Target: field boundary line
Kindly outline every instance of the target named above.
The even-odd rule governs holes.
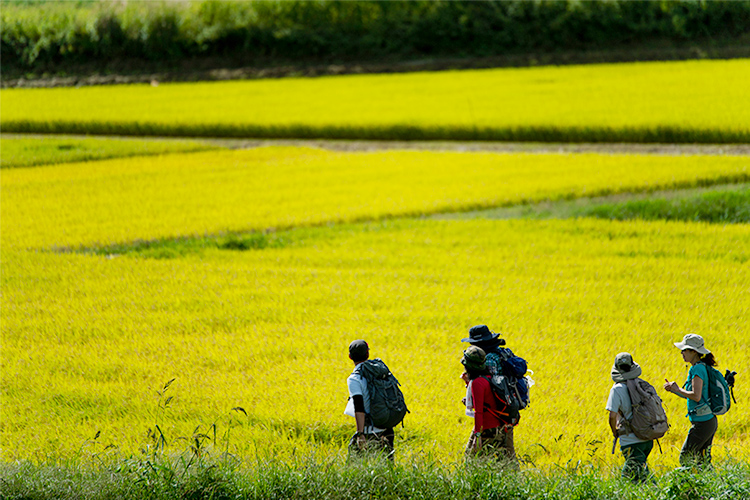
[[[280,125],[226,124],[172,124],[124,122],[120,123],[93,121],[41,121],[25,120],[6,120],[2,122],[3,131],[12,133],[114,135],[127,136],[148,136],[204,138],[307,139],[410,141],[489,141],[567,143],[635,143],[750,144],[750,130],[731,130],[707,129],[673,126],[653,126],[635,127],[521,126],[479,127],[463,125],[440,127],[406,125],[364,126],[313,125],[297,124]]]

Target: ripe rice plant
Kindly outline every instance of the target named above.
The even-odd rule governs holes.
[[[142,135],[423,140],[506,140],[584,142],[686,142],[717,143],[746,142],[750,139],[750,105],[746,98],[746,82],[750,80],[750,60],[621,64],[441,72],[388,75],[369,75],[226,82],[41,89],[2,89],[3,113],[0,122],[5,132],[66,133]]]
[[[485,208],[545,200],[750,180],[750,161],[749,157],[616,155],[594,154],[513,154],[397,151],[379,152],[333,152],[307,148],[269,147],[243,151],[214,151],[158,157],[140,157],[26,169],[10,169],[3,174],[3,195],[0,202],[3,214],[2,242],[5,247],[44,248],[104,247],[114,244],[293,227]]]
[[[532,406],[524,412],[516,439],[518,452],[527,465],[573,467],[577,463],[612,466],[621,459],[612,455],[604,405],[611,382],[609,372],[616,352],[631,351],[651,383],[685,377],[685,366],[672,344],[686,332],[701,332],[724,367],[746,374],[750,368],[744,348],[750,340],[745,322],[749,307],[750,227],[669,222],[617,222],[585,219],[561,221],[409,220],[293,230],[288,236],[296,244],[250,252],[214,249],[170,260],[4,250],[2,346],[2,437],[4,459],[72,457],[147,452],[156,430],[165,437],[164,454],[181,452],[194,434],[232,433],[208,453],[290,460],[297,454],[340,455],[353,426],[343,412],[346,400],[345,378],[352,368],[345,349],[351,339],[364,337],[399,377],[412,412],[398,433],[399,458],[458,462],[471,424],[461,408],[461,339],[472,324],[486,323],[502,334],[514,351],[528,359],[533,373]],[[715,460],[746,459],[748,407],[740,403],[722,418],[714,446]],[[672,429],[661,443],[665,453],[652,455],[652,467],[660,473],[674,466],[687,429],[684,400],[664,397]],[[163,397],[156,394],[170,378],[176,378]]]
[[[385,152],[381,153],[335,153],[305,148],[261,148],[249,151],[222,151],[122,159],[4,171],[3,176],[2,286],[0,439],[2,460],[91,461],[160,454],[168,461],[193,444],[194,456],[241,457],[294,464],[295,457],[341,458],[353,425],[342,413],[346,398],[345,378],[351,369],[345,347],[352,338],[366,338],[401,380],[412,413],[398,433],[398,460],[426,463],[459,463],[470,425],[461,408],[460,341],[472,324],[486,323],[503,335],[514,350],[528,359],[537,381],[517,434],[517,448],[525,466],[556,467],[577,475],[583,466],[609,470],[622,459],[610,454],[604,405],[613,355],[630,350],[651,382],[684,377],[684,365],[671,343],[687,332],[703,333],[723,367],[746,373],[749,367],[743,348],[748,342],[750,227],[675,222],[605,221],[382,220],[365,224],[334,224],[595,194],[748,180],[748,157]],[[748,408],[738,404],[721,421],[713,453],[717,461],[746,460]],[[664,398],[673,428],[662,443],[666,453],[652,456],[652,467],[661,474],[673,467],[687,428],[684,399]],[[149,259],[148,241],[222,234],[222,244],[172,254],[172,259]],[[137,250],[129,253],[55,253],[50,247],[101,249],[114,243]],[[287,227],[293,230],[247,235],[241,231]]]
[[[197,141],[173,140],[103,138],[20,136],[5,134],[0,139],[0,168],[14,168],[106,159],[111,158],[163,154],[177,152],[201,151],[218,147]]]

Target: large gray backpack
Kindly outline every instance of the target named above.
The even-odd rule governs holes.
[[[627,426],[640,440],[651,440],[658,439],[664,436],[668,430],[669,426],[662,402],[653,386],[640,378],[626,381],[631,401],[632,409],[632,418],[627,421]]]
[[[377,358],[359,363],[356,371],[367,381],[367,389],[370,409],[369,416],[373,426],[385,429],[393,427],[402,422],[405,415],[408,411],[403,395],[399,387],[399,383],[381,359]]]

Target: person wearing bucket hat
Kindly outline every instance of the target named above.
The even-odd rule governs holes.
[[[517,392],[521,409],[525,408],[530,403],[529,390],[534,383],[530,376],[533,372],[527,369],[527,364],[525,360],[515,355],[510,348],[505,347],[506,341],[497,333],[492,332],[487,325],[482,324],[474,326],[469,329],[469,337],[463,338],[461,342],[467,342],[482,349],[486,354],[485,363],[490,376],[494,377],[502,375],[506,375],[506,381],[512,385]],[[514,443],[514,428],[511,426],[506,428],[504,444],[507,454],[515,460]]]
[[[473,345],[464,351],[461,360],[465,370],[461,378],[466,382],[466,396],[463,401],[467,408],[467,414],[474,416],[474,427],[466,447],[466,456],[471,457],[480,453],[484,455],[493,455],[499,459],[516,461],[511,425],[509,433],[498,417],[498,410],[497,403],[488,379],[489,373],[486,363],[486,353],[480,348]]]
[[[504,356],[506,350],[501,347],[505,345],[505,340],[500,338],[500,334],[494,333],[485,325],[477,325],[469,328],[469,337],[461,339],[461,342],[467,342],[479,348],[486,354],[485,361],[490,375],[496,375],[501,373],[501,361]]]
[[[627,384],[627,380],[634,380],[641,375],[642,369],[633,359],[631,353],[623,352],[616,355],[611,371],[611,377],[614,383],[610,391],[606,406],[609,413],[609,424],[615,440],[619,439],[622,453],[626,459],[621,472],[622,477],[635,482],[643,482],[651,475],[646,461],[653,448],[653,440],[640,440],[628,426],[624,426],[622,422],[632,420],[633,413],[632,404]]]
[[[491,332],[487,325],[476,325],[469,329],[469,337],[461,339],[462,342],[468,342],[473,346],[481,348],[486,354],[485,362],[490,375],[493,376],[503,374],[503,366],[505,362],[506,370],[515,370],[515,373],[509,374],[518,378],[521,385],[518,389],[524,399],[528,399],[528,390],[529,386],[523,376],[527,370],[525,360],[516,356],[511,349],[504,347],[506,343],[505,339],[500,338],[500,334]],[[512,365],[508,367],[508,362]]]
[[[691,424],[689,432],[681,450],[679,460],[682,467],[697,465],[702,467],[711,465],[711,450],[713,439],[718,428],[718,421],[708,402],[709,395],[708,388],[708,374],[706,366],[716,366],[717,362],[712,352],[706,348],[703,337],[696,334],[688,334],[683,337],[682,341],[673,343],[681,352],[682,359],[691,365],[685,384],[681,387],[674,381],[665,380],[664,389],[682,398],[687,399],[688,418]]]

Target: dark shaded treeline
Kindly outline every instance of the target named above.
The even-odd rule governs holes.
[[[511,64],[520,62],[512,57],[533,52],[541,55],[587,51],[607,51],[631,52],[636,59],[655,47],[663,49],[730,46],[750,47],[750,1],[633,1],[611,0],[582,1],[568,0],[456,2],[443,0],[401,2],[379,1],[314,1],[242,2],[211,1],[189,2],[36,2],[3,0],[1,11],[2,31],[1,47],[4,78],[27,72],[69,72],[80,64],[87,71],[113,71],[188,66],[198,61],[214,60],[223,67],[320,64],[412,61],[424,58],[482,58],[507,57]]]

